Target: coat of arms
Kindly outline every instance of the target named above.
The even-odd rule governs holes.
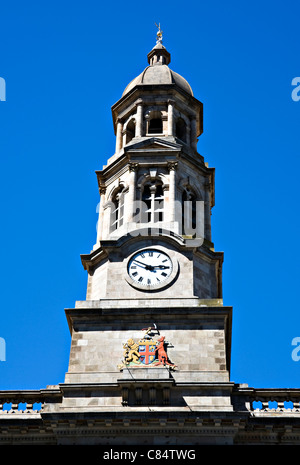
[[[148,367],[169,366],[174,369],[176,366],[172,363],[170,361],[167,354],[167,347],[170,343],[166,342],[164,336],[159,337],[156,341],[153,337],[155,333],[159,336],[160,335],[155,324],[154,327],[144,328],[145,333],[143,338],[136,342],[131,337],[123,346],[124,351],[123,354],[124,357],[122,363],[118,367],[120,370],[126,367],[141,367],[139,368]]]

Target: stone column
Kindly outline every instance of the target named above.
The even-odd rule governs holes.
[[[206,179],[204,186],[204,202],[205,200],[204,209],[204,237],[210,241],[211,241],[211,196],[212,186],[211,181],[210,179]]]
[[[136,102],[137,111],[136,116],[136,127],[135,136],[138,137],[142,137],[143,135],[143,103],[142,99],[138,99]]]
[[[102,238],[103,240],[103,233],[104,215],[104,211],[105,195],[106,189],[104,186],[100,186],[99,188],[100,198],[99,211],[97,227],[97,244],[99,244],[99,242]]]
[[[170,162],[168,163],[169,175],[169,221],[174,223],[175,219],[175,206],[176,194],[175,196],[176,188],[176,171],[178,163],[176,162]]]
[[[123,123],[118,119],[117,123],[117,127],[116,144],[116,154],[118,154],[122,147],[122,137]]]
[[[192,150],[193,148],[196,152],[197,150],[197,123],[196,118],[192,118],[191,121],[191,126],[190,139]]]
[[[136,207],[135,203],[136,197],[136,180],[137,172],[139,167],[138,163],[129,163],[130,178],[129,181],[129,190],[127,196],[126,208],[127,214],[126,213],[127,222],[133,222],[133,216],[135,212],[135,207]]]
[[[109,238],[111,232],[111,228],[112,212],[114,210],[114,206],[113,202],[109,201],[103,205],[103,218],[102,235],[101,239],[104,240]]]
[[[125,147],[126,143],[126,128],[125,130],[123,125],[122,134],[122,146]]]
[[[186,142],[189,147],[191,144],[191,130],[190,126],[187,125],[186,128]]]
[[[175,101],[170,99],[169,101],[168,99],[168,136],[174,136],[174,105]]]

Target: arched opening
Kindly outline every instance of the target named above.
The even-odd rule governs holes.
[[[159,180],[154,180],[156,181],[146,183],[144,186],[142,196],[142,223],[153,222],[158,222],[163,221],[164,215],[164,200],[163,183]]]
[[[126,130],[126,144],[128,144],[135,136],[135,129],[136,125],[135,124],[135,120],[133,119],[131,119],[127,125]]]
[[[124,188],[122,185],[115,193],[113,196],[112,201],[111,217],[110,226],[110,230],[113,231],[122,226],[124,221]]]
[[[162,119],[160,118],[155,117],[155,118],[150,119],[148,129],[148,133],[151,134],[160,134],[163,132],[163,128]]]
[[[176,122],[176,126],[175,133],[176,137],[180,139],[182,141],[186,143],[187,139],[187,132],[186,125],[185,121],[181,118],[179,118]]]

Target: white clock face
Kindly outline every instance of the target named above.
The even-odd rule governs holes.
[[[136,253],[130,260],[128,264],[128,273],[132,280],[140,285],[151,286],[157,286],[167,280],[171,274],[173,269],[173,265],[169,256],[160,250],[150,249],[146,249]]]

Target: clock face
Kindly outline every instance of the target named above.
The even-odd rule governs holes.
[[[128,264],[128,273],[132,280],[140,285],[151,286],[158,286],[169,278],[173,269],[173,265],[169,256],[165,253],[159,250],[151,249],[146,249],[136,253],[130,260]]]

